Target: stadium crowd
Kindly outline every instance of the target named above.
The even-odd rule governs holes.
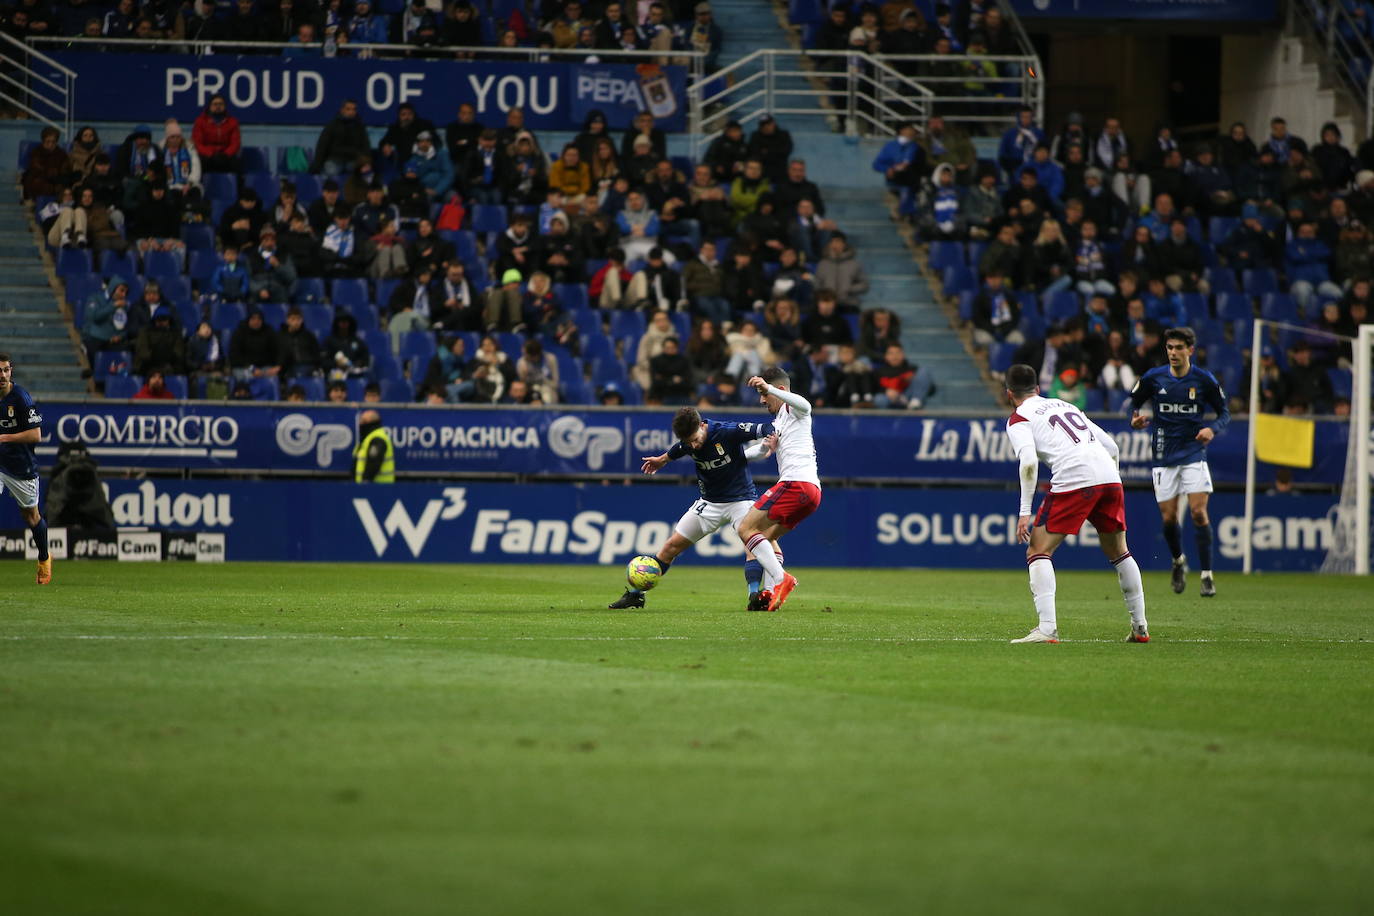
[[[788,365],[816,403],[867,408],[920,408],[936,387],[931,373],[905,359],[898,318],[887,309],[862,309],[868,281],[855,249],[825,211],[824,199],[781,125],[765,115],[750,136],[732,122],[697,163],[667,156],[667,138],[647,111],[619,136],[593,111],[576,137],[549,154],[515,108],[501,125],[483,125],[468,104],[442,129],[405,104],[375,145],[351,101],[320,131],[314,148],[283,147],[272,164],[265,149],[248,146],[224,98],[215,95],[188,131],[171,119],[157,132],[140,125],[114,147],[84,126],[66,149],[50,129],[30,151],[23,182],[65,282],[96,378],[108,395],[363,399],[372,384],[374,398],[433,402],[738,404],[744,380],[775,361]]]
[[[913,124],[885,148],[873,165],[906,200],[906,211],[929,247],[930,261],[996,374],[1015,362],[1040,367],[1042,388],[1081,407],[1115,409],[1140,375],[1164,361],[1162,332],[1184,324],[1197,331],[1199,363],[1213,371],[1233,397],[1247,392],[1251,357],[1261,360],[1263,411],[1293,413],[1346,412],[1350,396],[1350,344],[1330,335],[1351,336],[1372,319],[1369,299],[1374,278],[1374,138],[1350,148],[1335,124],[1327,123],[1310,145],[1275,116],[1262,136],[1252,137],[1246,124],[1234,122],[1222,137],[1182,141],[1166,123],[1139,144],[1127,136],[1116,117],[1090,129],[1076,113],[1052,136],[1024,108],[1000,138],[996,161],[978,160],[963,134],[933,118],[922,136]],[[1282,322],[1290,327],[1267,330],[1260,354],[1251,354],[1255,318]]]

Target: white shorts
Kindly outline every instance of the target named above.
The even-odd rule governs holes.
[[[694,544],[703,538],[728,525],[735,528],[752,507],[754,501],[748,500],[725,503],[713,503],[699,498],[681,517],[675,527],[676,532]]]
[[[1153,467],[1152,472],[1153,486],[1157,502],[1162,503],[1172,501],[1180,495],[1195,493],[1213,493],[1213,485],[1208,466],[1205,460],[1184,465],[1164,467]]]
[[[3,486],[15,499],[21,508],[37,508],[39,499],[39,478],[25,479],[14,478],[0,470],[0,482]]]

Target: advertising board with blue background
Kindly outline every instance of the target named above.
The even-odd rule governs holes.
[[[614,129],[628,128],[639,110],[652,110],[661,128],[672,133],[687,129],[686,67],[671,65],[541,63],[536,66],[520,61],[401,60],[243,55],[107,54],[79,51],[52,52],[55,61],[80,73],[75,89],[74,120],[157,122],[172,116],[190,123],[214,93],[223,93],[236,117],[245,124],[323,125],[334,117],[345,98],[357,100],[363,122],[372,126],[391,122],[400,103],[411,102],[420,114],[442,125],[453,119],[461,102],[472,102],[482,123],[501,124],[510,108],[521,107],[532,130],[579,130],[589,110],[601,109]]]
[[[1274,20],[1278,12],[1278,0],[1010,0],[1017,15],[1026,18],[1177,20],[1265,22]]]
[[[357,408],[282,404],[270,406],[206,402],[94,401],[42,401],[44,442],[38,449],[40,464],[50,465],[60,442],[83,440],[104,468],[125,468],[352,473]],[[661,454],[672,444],[671,410],[537,409],[385,407],[380,412],[395,444],[398,472],[436,475],[483,474],[637,476],[642,456]],[[1002,417],[923,417],[906,413],[822,412],[815,416],[814,433],[822,476],[829,479],[1008,483],[1015,475]],[[1344,422],[1319,420],[1313,468],[1294,471],[1295,481],[1338,484],[1344,475],[1348,427]],[[1124,417],[1098,420],[1121,446],[1123,480],[1148,482],[1152,465],[1149,431],[1131,430]],[[1236,421],[1208,447],[1213,479],[1220,484],[1244,483],[1247,423]],[[766,419],[759,411],[722,411],[709,416],[742,420]],[[691,464],[684,462],[667,470],[692,477]],[[774,467],[770,461],[755,471],[766,477]],[[1264,468],[1260,481],[1272,480],[1272,469]]]
[[[496,483],[363,485],[339,481],[110,480],[106,484],[118,526],[224,534],[224,557],[234,560],[364,562],[622,564],[635,555],[656,551],[694,499],[695,490],[685,486],[555,483],[527,485]],[[785,539],[787,563],[795,569],[820,566],[1018,569],[1024,563],[1024,549],[1015,539],[1017,494],[1007,489],[831,488],[824,493],[822,508]],[[1260,496],[1256,505],[1256,570],[1311,570],[1320,567],[1331,529],[1332,496]],[[1149,490],[1130,490],[1126,496],[1131,550],[1146,569],[1168,568],[1157,507]],[[1239,569],[1244,504],[1241,494],[1218,493],[1211,507],[1219,570]],[[736,535],[726,530],[703,540],[673,568],[687,575],[692,565],[741,565],[744,551]],[[1107,583],[1109,569],[1089,526],[1055,555],[1060,569],[1101,569]],[[22,528],[13,500],[0,500],[0,530]],[[619,588],[619,576],[607,570],[608,592]]]

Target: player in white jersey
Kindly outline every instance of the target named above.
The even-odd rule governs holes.
[[[758,376],[750,378],[747,384],[758,392],[762,403],[774,416],[772,427],[777,439],[776,453],[780,479],[760,497],[738,526],[740,537],[764,570],[763,588],[769,595],[768,611],[777,611],[797,584],[796,578],[784,570],[771,544],[790,531],[820,506],[821,493],[812,428],[812,409],[809,401],[789,391],[790,379],[781,367],[771,367]]]
[[[1031,590],[1040,624],[1014,643],[1058,643],[1055,597],[1056,586],[1052,555],[1067,535],[1077,534],[1085,521],[1091,522],[1099,534],[1101,548],[1115,568],[1132,624],[1127,642],[1149,642],[1140,569],[1127,548],[1123,490],[1118,470],[1119,450],[1114,440],[1069,402],[1039,396],[1038,371],[1021,363],[1007,371],[1007,392],[1015,408],[1005,427],[1019,465],[1020,495],[1017,530],[1019,541],[1028,543],[1027,560]],[[1032,526],[1031,507],[1041,460],[1051,468],[1051,485]]]

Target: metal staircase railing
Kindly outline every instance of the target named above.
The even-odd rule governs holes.
[[[1293,23],[1303,25],[1323,49],[1339,86],[1348,93],[1364,116],[1364,131],[1368,132],[1374,125],[1374,47],[1364,33],[1367,23],[1360,23],[1340,0],[1292,0],[1288,6]]]
[[[64,140],[72,139],[74,94],[77,74],[36,49],[8,34],[0,32],[0,99],[27,115],[59,130]]]

